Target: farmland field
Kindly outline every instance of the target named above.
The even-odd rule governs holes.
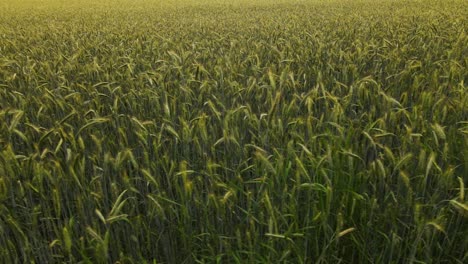
[[[468,1],[338,0],[282,1],[213,0],[189,1],[127,0],[0,0],[0,263],[468,263],[468,206],[466,192],[468,177]]]

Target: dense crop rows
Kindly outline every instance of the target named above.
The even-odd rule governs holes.
[[[238,1],[172,2],[116,0],[94,1],[0,1],[0,263],[76,263],[140,263],[144,260],[153,263],[277,263],[466,263],[468,259],[467,205],[465,194],[468,172],[468,42],[467,27],[468,1],[307,1],[250,3]]]

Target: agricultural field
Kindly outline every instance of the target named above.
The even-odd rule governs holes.
[[[468,263],[468,91],[468,1],[354,0],[251,1],[243,0],[160,0],[0,0],[0,263],[461,263]]]

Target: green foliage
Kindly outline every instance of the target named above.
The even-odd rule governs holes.
[[[0,263],[395,263],[464,263],[468,262],[467,203],[465,196],[468,172],[468,68],[467,1],[342,1],[243,1],[72,0],[22,1],[0,1]]]

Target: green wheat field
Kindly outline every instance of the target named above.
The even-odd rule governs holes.
[[[468,263],[468,44],[468,0],[405,0],[279,0],[178,0],[0,0],[0,263],[151,263]]]

